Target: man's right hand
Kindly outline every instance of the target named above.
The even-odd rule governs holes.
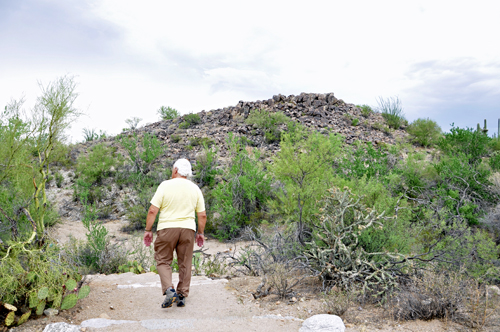
[[[204,234],[197,233],[196,236],[196,242],[198,246],[198,247],[202,247],[204,244]]]
[[[151,245],[153,239],[153,235],[152,231],[145,231],[143,239],[144,241],[145,246],[148,247]]]

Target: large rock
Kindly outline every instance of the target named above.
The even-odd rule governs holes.
[[[75,325],[68,324],[63,322],[58,322],[60,323],[54,323],[47,325],[43,331],[44,332],[80,332],[80,327]]]
[[[325,314],[317,315],[311,317],[304,321],[302,326],[299,331],[300,332],[345,332],[345,326],[341,318],[337,316],[333,315]]]

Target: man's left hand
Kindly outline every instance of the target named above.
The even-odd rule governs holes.
[[[196,236],[196,242],[198,246],[198,247],[202,247],[204,244],[204,234],[197,233]]]

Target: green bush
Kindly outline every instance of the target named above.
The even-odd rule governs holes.
[[[190,127],[201,123],[202,121],[199,115],[194,113],[191,113],[184,115],[183,119],[185,120],[180,124],[179,128],[184,129],[186,129]]]
[[[374,112],[373,111],[372,109],[369,105],[363,104],[365,105],[357,105],[357,107],[361,109],[361,113],[365,118],[369,117],[370,114]]]
[[[214,221],[213,229],[215,228],[216,236],[220,239],[230,239],[236,237],[244,227],[251,226],[252,215],[265,209],[265,205],[270,193],[270,179],[266,177],[262,165],[259,161],[260,156],[258,151],[254,150],[251,154],[238,143],[231,133],[228,139],[228,144],[230,148],[231,158],[229,165],[223,176],[225,181],[219,183],[213,192],[214,202],[214,210],[221,214],[220,219]]]
[[[247,124],[254,125],[258,128],[264,131],[264,135],[267,143],[279,142],[281,138],[281,131],[279,126],[284,124],[287,125],[292,121],[282,112],[271,112],[261,109],[252,110],[246,121]]]
[[[369,143],[359,143],[353,148],[349,147],[344,150],[344,156],[338,162],[338,166],[337,170],[338,174],[348,179],[361,178],[365,175],[367,179],[374,177],[383,177],[388,174],[392,166],[389,159],[390,153],[382,148],[377,149],[373,147],[372,143],[368,142]]]
[[[378,102],[378,106],[377,110],[381,113],[390,128],[399,129],[406,121],[404,116],[403,109],[401,101],[398,97],[390,97],[386,99],[379,97],[377,101]]]
[[[100,143],[91,148],[87,155],[81,154],[77,160],[76,171],[77,179],[74,188],[74,195],[76,199],[83,203],[92,204],[99,202],[104,196],[104,188],[101,186],[103,179],[112,175],[112,171],[120,166],[123,161],[122,156],[116,153],[116,148],[106,146],[104,143]]]
[[[217,165],[217,150],[214,150],[205,145],[204,144],[202,153],[196,157],[196,163],[193,168],[195,175],[194,177],[200,187],[209,186],[207,187],[212,188],[215,184],[215,178],[219,173],[216,167]]]
[[[412,140],[413,142],[422,146],[427,147],[437,143],[441,135],[441,129],[437,123],[433,120],[420,118],[412,122],[406,129],[408,133],[412,136]]]
[[[210,138],[206,137],[193,137],[189,139],[189,145],[194,146],[198,146],[202,145],[210,147],[211,146],[214,144],[214,140]]]
[[[0,265],[0,299],[3,303],[7,303],[15,306],[19,308],[25,305],[33,304],[42,308],[41,312],[36,314],[41,315],[45,307],[59,308],[66,292],[63,287],[69,279],[80,281],[81,277],[73,266],[62,258],[63,256],[58,246],[52,243],[48,243],[48,245],[42,250],[31,248],[27,251],[21,251],[13,253],[15,257],[4,259]],[[47,294],[40,297],[41,292]]]
[[[488,153],[488,146],[490,138],[481,131],[479,131],[469,128],[464,129],[456,127],[452,124],[452,127],[449,133],[445,133],[443,137],[438,142],[438,146],[441,151],[446,154],[456,156],[462,154],[466,156],[470,156],[469,162],[474,164],[480,161],[482,157],[485,157]]]
[[[351,124],[353,126],[357,126],[359,123],[359,119],[357,118],[353,118]]]
[[[173,135],[172,134],[171,139],[173,143],[178,143],[181,139],[182,138],[178,135]]]
[[[179,117],[180,115],[180,113],[175,109],[169,106],[165,107],[166,106],[161,106],[158,110],[158,114],[159,114],[162,120],[174,119]]]
[[[317,204],[326,190],[330,180],[331,168],[340,151],[342,143],[342,137],[333,135],[324,136],[317,132],[308,133],[302,126],[302,129],[298,128],[294,132],[283,134],[280,146],[280,151],[274,156],[270,171],[280,183],[279,190],[276,191],[276,198],[269,203],[273,212],[280,216],[283,220],[294,223],[298,230],[299,241],[304,244],[304,232],[317,210]]]
[[[154,135],[146,133],[143,136],[141,141],[135,132],[133,135],[126,136],[122,136],[119,141],[120,143],[126,151],[130,160],[133,164],[137,173],[146,174],[152,170],[152,165],[159,157],[165,153],[166,149],[158,138]]]

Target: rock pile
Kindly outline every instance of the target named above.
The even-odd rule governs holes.
[[[292,120],[324,133],[330,132],[344,135],[346,144],[351,144],[358,140],[379,144],[383,143],[394,144],[397,138],[406,136],[406,132],[402,130],[389,130],[381,114],[373,113],[363,116],[360,108],[353,104],[349,104],[335,97],[333,93],[321,94],[303,93],[297,96],[274,95],[272,99],[262,101],[248,102],[241,101],[235,106],[209,111],[202,111],[198,113],[202,122],[187,129],[178,128],[186,116],[177,119],[161,121],[143,127],[138,131],[153,133],[170,147],[166,157],[173,159],[184,157],[193,159],[202,146],[187,147],[193,139],[206,137],[212,140],[220,149],[221,157],[225,156],[226,139],[230,131],[238,136],[245,136],[261,149],[273,152],[279,149],[279,143],[266,144],[263,131],[245,122],[252,110],[261,109],[271,112],[282,112]]]

